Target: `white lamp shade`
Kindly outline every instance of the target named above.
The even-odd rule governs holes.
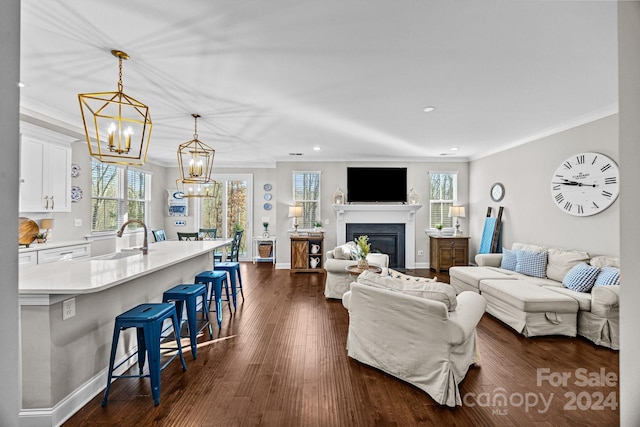
[[[455,206],[455,205],[449,207],[449,217],[465,217],[465,206]]]
[[[290,206],[288,212],[288,217],[293,218],[299,217],[302,216],[303,211],[301,206]]]

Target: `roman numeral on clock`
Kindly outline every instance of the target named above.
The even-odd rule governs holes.
[[[606,165],[601,168],[602,173],[603,172],[604,172],[609,169],[611,168],[611,164],[608,164]]]
[[[607,198],[611,198],[612,197],[612,193],[611,193],[607,191],[602,191],[602,195]]]
[[[584,213],[584,209],[582,205],[577,205],[577,210],[578,214],[582,214]]]
[[[564,206],[564,209],[568,211],[570,211],[572,207],[572,203],[568,202],[566,202]]]
[[[595,209],[599,209],[599,207],[596,203],[592,201],[592,204]]]
[[[563,164],[566,169],[570,169],[572,168],[572,164],[571,163],[567,161],[568,162],[566,162]]]
[[[554,197],[557,203],[561,203],[564,199],[564,197],[562,193],[559,193],[554,196],[556,197]]]
[[[617,182],[617,178],[615,177],[606,177],[605,180],[605,184],[616,184]]]
[[[558,184],[559,185],[554,185],[553,188],[554,191],[556,191],[560,190],[561,186]]]
[[[578,155],[580,156],[576,156],[577,163],[580,164],[584,164],[585,162],[585,156],[583,155]]]

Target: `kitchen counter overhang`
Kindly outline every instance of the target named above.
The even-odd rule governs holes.
[[[20,270],[19,291],[20,295],[75,295],[100,292],[131,280],[180,263],[191,258],[207,253],[211,253],[216,249],[230,244],[232,240],[227,238],[203,241],[162,241],[150,245],[147,256],[140,253],[117,259],[99,259],[100,257],[83,260],[70,260],[28,267]]]

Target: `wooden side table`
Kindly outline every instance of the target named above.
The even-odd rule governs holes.
[[[452,236],[448,237],[440,236],[430,236],[430,268],[438,272],[442,270],[447,270],[453,266],[467,266],[469,261],[468,246],[469,236]]]
[[[345,268],[345,269],[349,275],[353,277],[357,277],[358,276],[363,272],[367,270],[375,273],[379,274],[382,272],[382,268],[377,266],[369,265],[369,267],[365,269],[361,268],[356,265],[350,265],[346,267]]]

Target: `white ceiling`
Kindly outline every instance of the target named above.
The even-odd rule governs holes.
[[[472,159],[617,112],[617,3],[609,1],[421,0],[242,0],[109,0],[58,0],[52,1],[22,0],[21,92],[22,119],[33,122],[44,122],[71,135],[82,135],[77,93],[117,90],[118,62],[109,51],[120,48],[132,57],[123,64],[124,92],[148,104],[154,124],[148,160],[168,166],[176,165],[176,146],[193,138],[193,113],[199,113],[198,139],[216,149],[215,166],[254,166],[288,160],[398,161]],[[424,106],[438,107],[433,113],[423,113]]]

